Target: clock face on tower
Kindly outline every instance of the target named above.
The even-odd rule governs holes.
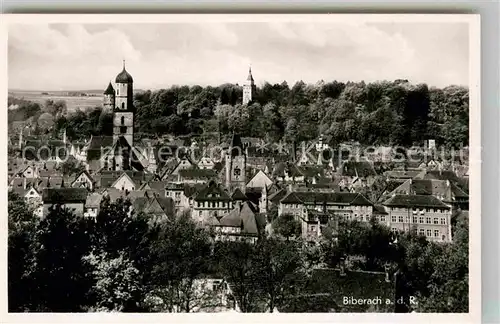
[[[239,167],[235,167],[233,173],[235,179],[239,179],[240,175],[241,175],[241,171]]]

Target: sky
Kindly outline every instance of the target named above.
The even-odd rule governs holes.
[[[467,23],[446,23],[386,23],[276,22],[272,23],[256,22],[235,23],[205,22],[198,23],[130,24],[56,24],[9,25],[8,66],[9,89],[36,90],[84,90],[105,89],[121,70],[125,59],[127,71],[133,76],[135,89],[153,89],[166,88],[172,85],[219,85],[225,83],[241,83],[246,79],[250,65],[257,85],[287,81],[290,86],[300,80],[309,83],[337,81],[369,81],[407,79],[413,83],[426,83],[431,86],[469,85],[469,35]]]

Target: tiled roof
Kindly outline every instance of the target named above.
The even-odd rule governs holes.
[[[237,187],[231,196],[231,199],[234,201],[239,200],[244,201],[248,200],[248,197],[238,188]]]
[[[373,208],[373,213],[376,214],[386,215],[388,213],[385,210],[384,206],[380,205],[374,205]]]
[[[101,194],[97,193],[91,193],[87,198],[86,200],[85,207],[92,208],[99,207],[103,197]]]
[[[268,200],[276,204],[287,195],[287,190],[285,189],[280,189],[280,190],[273,194],[268,197]]]
[[[295,191],[297,192],[292,192],[285,196],[281,201],[283,203],[323,203],[323,202],[335,204],[357,205],[362,206],[369,206],[373,205],[370,201],[361,194],[357,193],[331,192],[323,192],[305,191],[307,192]]]
[[[197,195],[198,193],[199,192],[207,188],[205,184],[194,184],[192,185],[188,184],[184,184],[183,190],[185,196],[191,198]]]
[[[448,180],[437,180],[433,179],[423,180],[411,179],[406,181],[398,187],[393,191],[396,194],[404,194],[427,195],[432,195],[437,197],[441,197],[447,201],[451,201],[455,198],[468,198],[468,195],[462,190],[450,181]]]
[[[192,168],[187,168],[189,169],[182,169],[178,171],[179,176],[183,179],[197,179],[206,180],[215,179],[217,176],[216,172],[212,170],[208,169]]]
[[[49,188],[47,189],[43,189],[42,194],[43,199],[44,203],[55,203],[59,202],[64,203],[85,203],[87,198],[88,193],[87,189],[83,188]]]
[[[229,227],[241,227],[242,225],[242,220],[240,216],[240,208],[238,207],[232,210],[219,220],[220,226]]]
[[[227,193],[223,190],[221,186],[214,183],[210,183],[210,184],[200,191],[198,193],[193,200],[198,201],[231,201],[231,199]]]
[[[367,161],[353,162],[355,161],[347,161],[349,162],[344,162],[342,166],[341,172],[343,176],[358,177],[362,177],[375,176],[377,175],[374,168],[372,163]]]
[[[388,171],[384,174],[389,178],[402,179],[409,179],[414,178],[420,175],[421,174],[425,173],[425,171],[419,170],[406,170],[408,171],[400,170],[391,170],[393,171]]]
[[[102,148],[106,148],[110,149],[112,147],[113,143],[113,137],[111,136],[92,136],[87,150],[87,161],[100,159],[101,155],[101,150]]]
[[[449,207],[437,198],[433,196],[429,195],[395,195],[390,198],[383,203],[384,206],[393,207],[419,207],[438,208],[449,209]]]

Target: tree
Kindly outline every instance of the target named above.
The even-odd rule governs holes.
[[[98,254],[91,253],[83,257],[83,261],[89,265],[94,280],[93,293],[97,302],[90,308],[94,311],[132,311],[137,309],[138,305],[141,301],[141,289],[139,277],[139,271],[129,259],[121,252],[118,257],[110,258],[106,252]]]
[[[266,299],[267,308],[271,313],[278,307],[283,305],[288,297],[299,293],[306,278],[303,267],[303,263],[298,246],[301,243],[292,243],[272,238],[270,239],[264,239],[259,242],[256,247],[256,262],[257,278],[259,278],[259,285]]]
[[[34,279],[34,264],[37,246],[35,238],[36,229],[38,225],[39,220],[34,214],[31,208],[26,204],[24,200],[15,193],[9,192],[8,201],[8,308],[10,312],[21,312],[32,309],[34,301],[29,291],[34,287],[36,283]]]
[[[297,220],[296,220],[294,216],[290,214],[283,214],[277,217],[272,223],[273,231],[274,232],[284,237],[288,240],[292,237],[300,237],[301,233],[301,223]]]
[[[237,306],[241,312],[256,312],[260,310],[259,305],[261,295],[261,291],[258,282],[260,279],[257,275],[257,251],[255,246],[246,242],[217,242],[214,249],[215,255],[215,259],[218,265],[217,269],[226,279],[231,288]]]
[[[195,306],[199,306],[196,293],[195,280],[209,269],[208,257],[211,252],[210,237],[206,230],[198,227],[194,223],[187,215],[181,215],[177,220],[161,224],[158,239],[153,242],[150,253],[151,270],[147,279],[149,283],[148,288],[152,295],[159,297],[163,301],[164,311],[191,312]]]
[[[92,284],[92,280],[88,276],[88,267],[82,262],[82,257],[90,252],[91,245],[90,234],[93,225],[91,221],[75,216],[68,210],[56,204],[51,209],[46,217],[40,221],[37,231],[36,240],[39,245],[35,257],[35,278],[37,285],[29,293],[34,295],[34,310],[41,311],[64,312],[76,312],[81,311],[91,304],[90,296]]]
[[[67,113],[67,106],[65,101],[63,100],[59,100],[55,101],[51,99],[47,99],[49,100],[46,100],[44,106],[44,110],[50,114],[54,117],[58,117]]]

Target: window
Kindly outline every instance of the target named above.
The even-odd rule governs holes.
[[[426,232],[427,237],[431,237],[432,236],[432,232],[429,228]]]
[[[116,90],[116,95],[119,95],[119,89]]]
[[[439,223],[439,219],[438,218],[434,218],[433,220],[433,224],[438,225]]]
[[[121,118],[121,125],[125,125],[124,124],[125,119],[123,115]]]
[[[430,217],[426,217],[426,224],[431,224],[431,218]]]
[[[403,216],[399,216],[398,218],[398,222],[403,223],[404,221],[404,220]]]
[[[441,218],[441,225],[446,225],[446,218]]]
[[[126,134],[127,130],[127,127],[125,126],[121,126],[120,129],[120,133],[122,134]]]
[[[398,231],[398,229],[397,228],[393,228],[390,230],[394,233],[397,233]]]
[[[440,233],[440,231],[438,230],[434,230],[434,237],[437,237],[435,238],[439,237]]]
[[[385,216],[380,216],[380,220],[381,222],[385,222],[386,221]]]
[[[125,104],[123,101],[121,107],[123,109],[125,108]]]
[[[425,234],[425,230],[423,229],[419,229],[419,235],[424,236]]]
[[[391,222],[395,223],[396,221],[396,216],[391,216]]]

